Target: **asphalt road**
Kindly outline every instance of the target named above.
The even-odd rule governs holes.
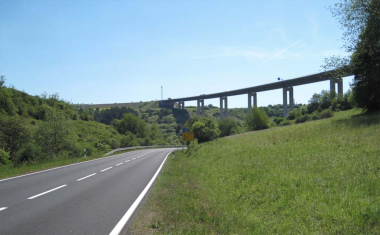
[[[134,202],[150,181],[167,155],[173,149],[153,149],[135,151],[97,160],[12,179],[0,181],[0,235],[45,234],[102,234],[109,234]]]

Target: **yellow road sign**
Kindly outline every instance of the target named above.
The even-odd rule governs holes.
[[[186,132],[184,133],[183,134],[183,141],[193,141],[194,139],[194,133],[192,132]]]

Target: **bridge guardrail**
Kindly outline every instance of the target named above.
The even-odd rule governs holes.
[[[105,154],[104,156],[107,156],[113,153],[126,150],[138,149],[151,148],[185,148],[185,149],[187,148],[186,145],[158,145],[154,146],[141,146],[131,147],[121,148],[115,149]]]

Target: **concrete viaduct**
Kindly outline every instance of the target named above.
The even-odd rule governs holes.
[[[335,85],[338,84],[338,94],[343,94],[343,82],[342,77],[338,78],[333,77],[334,71],[325,72],[314,74],[292,79],[251,87],[241,89],[210,94],[206,94],[197,96],[164,100],[160,101],[160,107],[174,108],[174,104],[178,102],[178,109],[185,109],[185,101],[197,101],[197,115],[202,116],[205,114],[204,109],[204,99],[220,98],[220,118],[223,119],[228,117],[228,97],[231,96],[247,94],[248,98],[248,109],[252,109],[252,106],[257,107],[258,92],[260,92],[278,89],[283,89],[283,118],[287,115],[289,111],[293,110],[294,104],[294,98],[293,87],[296,86],[330,80],[330,91],[335,91]],[[344,72],[345,76],[343,77],[354,75],[347,68]],[[287,101],[289,96],[289,102]],[[289,109],[287,108],[289,103]]]

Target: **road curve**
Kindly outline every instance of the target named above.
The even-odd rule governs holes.
[[[56,169],[22,177],[0,181],[0,234],[50,234],[107,234],[111,232],[141,193],[155,174],[165,158],[173,149],[151,149],[130,152],[110,157]]]

